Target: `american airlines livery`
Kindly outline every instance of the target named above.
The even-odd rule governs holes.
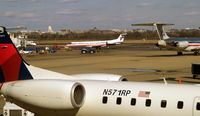
[[[169,84],[137,82],[129,82],[123,77],[110,74],[86,74],[66,75],[28,65],[18,53],[15,47],[9,37],[4,27],[0,27],[0,93],[6,100],[30,111],[35,113],[36,115],[45,116],[200,116],[200,85],[173,84]]]
[[[156,46],[158,46],[160,48],[165,48],[169,50],[172,50],[177,51],[177,55],[182,55],[183,53],[181,52],[194,52],[195,55],[199,55],[200,54],[199,49],[200,51],[200,38],[170,38],[166,33],[163,27],[164,26],[168,26],[173,25],[175,24],[170,24],[154,23],[145,23],[143,24],[132,24],[132,26],[153,26],[155,27],[158,34],[160,40],[157,42]]]
[[[127,33],[123,34],[119,34],[121,35],[116,39],[104,41],[92,41],[78,42],[71,42],[71,43],[64,46],[65,48],[74,47],[91,47],[98,48],[98,49],[102,47],[114,45],[118,45],[122,43],[123,43],[124,39],[124,37],[126,34]]]

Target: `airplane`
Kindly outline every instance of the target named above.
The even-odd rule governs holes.
[[[31,41],[25,40],[25,36],[23,35],[19,35],[18,37],[14,38],[11,39],[16,47],[18,48],[23,47],[32,46],[36,46],[36,43],[33,41]]]
[[[27,28],[23,26],[16,26],[18,27],[7,28],[7,31],[10,33],[11,33],[13,34],[10,34],[10,35],[12,41],[17,48],[29,46],[36,46],[36,43],[33,41],[29,41],[25,40],[25,36],[24,35],[20,35],[16,37],[14,37],[14,35],[12,32],[15,32],[20,30],[24,30]]]
[[[125,77],[122,77],[110,74],[82,74],[66,75],[32,66],[25,62],[16,49],[9,37],[4,27],[0,27],[0,93],[6,100],[34,113],[41,116],[161,116],[200,116],[200,85],[176,84],[141,82],[132,82],[126,81]]]
[[[69,44],[67,44],[63,47],[67,48],[72,47],[93,47],[97,49],[100,49],[102,47],[114,45],[118,45],[122,43],[123,43],[124,39],[124,37],[126,34],[125,32],[124,34],[120,34],[120,35],[117,39],[102,41],[93,41],[79,42],[72,42]]]
[[[175,24],[171,24],[155,23],[146,23],[142,24],[132,24],[132,26],[154,26],[156,29],[158,36],[160,40],[157,42],[156,46],[160,48],[165,48],[169,50],[177,51],[177,55],[183,55],[183,52],[194,52],[195,55],[199,55],[200,53],[199,54],[200,46],[200,38],[172,38],[168,36],[163,27],[164,26],[168,26],[173,25]]]

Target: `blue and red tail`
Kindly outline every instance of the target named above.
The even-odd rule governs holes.
[[[5,27],[1,27],[0,25],[0,83],[12,81],[21,80],[33,79],[32,75],[31,74],[28,70],[22,58],[18,52],[16,48],[10,38],[7,32]]]

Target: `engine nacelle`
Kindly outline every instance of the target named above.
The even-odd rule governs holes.
[[[182,42],[178,42],[177,41],[176,46],[180,48],[184,48],[188,47],[189,43],[188,41],[180,41]]]
[[[159,47],[160,46],[166,46],[166,42],[163,40],[159,40],[157,44],[155,44]]]
[[[86,74],[76,74],[70,75],[74,78],[72,79],[83,80],[95,80],[110,81],[126,81],[128,80],[124,77],[120,75],[111,74],[99,73],[90,73]]]
[[[46,109],[59,110],[69,110],[81,107],[83,104],[85,96],[85,90],[83,86],[77,82],[60,80],[28,80],[24,81],[19,81],[4,83],[0,92],[8,101],[15,103],[20,106],[38,108]]]

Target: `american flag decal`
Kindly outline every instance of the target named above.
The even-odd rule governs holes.
[[[139,97],[147,97],[148,98],[150,94],[150,91],[139,91],[138,96]]]

